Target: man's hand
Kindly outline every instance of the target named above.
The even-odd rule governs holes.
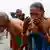
[[[23,33],[26,33],[27,29],[28,29],[29,23],[31,20],[29,17],[26,17],[24,20],[23,29]]]
[[[24,19],[24,23],[28,24],[31,20],[29,17],[27,17]]]

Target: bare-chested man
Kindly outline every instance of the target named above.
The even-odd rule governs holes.
[[[19,9],[18,9],[16,11],[16,18],[17,18],[23,21],[24,19],[25,14],[21,12],[23,11]],[[12,48],[16,47],[17,49],[17,44],[15,44],[15,40],[11,38],[10,43],[10,48]],[[18,33],[17,31],[16,34]],[[18,37],[18,36],[17,35],[17,37]],[[20,35],[20,37],[21,37],[21,36]],[[19,40],[19,39],[18,38],[18,40]],[[21,41],[20,40],[20,42],[21,42]]]
[[[10,44],[10,48],[12,48],[16,47],[17,49],[18,44],[15,44],[15,40],[14,39],[13,40],[11,36]],[[22,12],[20,18],[18,15],[17,19],[18,18],[23,21],[24,19],[24,12],[23,14]],[[22,40],[24,38],[20,35],[19,38],[20,36]],[[17,31],[16,34],[18,33]],[[18,37],[18,36],[17,35],[17,37]],[[18,40],[19,40],[19,39],[18,38]],[[21,42],[21,41],[20,40],[20,42]]]
[[[39,38],[41,39],[44,39],[44,42],[46,38],[44,37],[47,36],[48,37],[48,42],[50,40],[50,38],[49,38],[50,36],[49,36],[49,33],[48,31],[50,27],[50,19],[46,19],[46,18],[44,18],[44,9],[42,8],[43,6],[41,6],[41,3],[35,3],[30,6],[30,15],[31,15],[31,19],[33,23],[32,23],[33,27],[31,28],[31,32],[35,33],[34,32],[41,32],[37,34],[40,36]],[[4,26],[4,28],[8,28],[8,31],[10,32],[14,40],[16,36],[16,34],[15,34],[17,31],[18,35],[20,34],[21,35],[21,33],[24,33],[25,35],[26,31],[23,32],[23,24],[24,22],[18,19],[11,19],[11,20],[5,19],[5,17],[8,17],[8,16],[5,16],[5,13],[0,13],[0,16],[1,18],[0,18],[0,25],[2,27]],[[24,24],[25,26],[24,27],[26,26],[26,29],[27,29],[27,27],[29,26],[28,23],[26,23],[27,25]],[[45,44],[44,44],[45,42],[43,43],[45,47]],[[42,34],[42,33],[45,33],[45,34]],[[36,45],[37,45],[37,42],[36,42]],[[3,14],[1,15],[1,14]],[[43,35],[41,36],[41,35]],[[39,45],[39,43],[38,44]],[[14,50],[16,50],[14,49]],[[3,16],[2,16],[3,15]],[[2,17],[1,17],[2,16]],[[15,30],[14,30],[15,29]],[[38,47],[37,48],[38,48]]]
[[[46,50],[47,44],[46,46],[47,41],[50,42],[50,36],[49,32],[50,24],[50,19],[49,18],[45,18],[44,15],[44,11],[45,13],[43,5],[41,3],[37,2],[36,2],[32,4],[31,4],[30,8],[30,12],[31,20],[33,22],[31,22],[33,26],[31,26],[32,28],[31,27],[31,32],[29,38],[29,42],[31,43],[33,42],[30,42],[32,37],[34,38],[37,50],[38,49],[39,50],[43,49],[44,50],[45,49]],[[29,27],[29,29],[30,29],[30,28]],[[34,45],[34,44],[33,43],[33,45]],[[30,47],[31,47],[31,46],[30,45]]]
[[[21,36],[23,36],[23,24],[25,23],[21,20],[16,18],[11,18],[10,20],[9,17],[5,12],[0,12],[0,27],[2,27],[3,29],[7,29],[7,31],[9,31],[12,37],[12,38],[15,41],[15,44],[18,44],[18,42],[22,42],[18,40],[21,38]],[[19,45],[15,47],[13,46],[14,47],[13,50],[18,50],[19,49],[19,45],[21,44],[19,43]],[[25,22],[28,25],[27,21]],[[16,40],[17,40],[17,43]],[[19,36],[19,37],[18,36]],[[19,37],[20,37],[20,38]]]
[[[12,39],[16,40],[15,39],[16,35],[17,32],[17,35],[21,36],[21,33],[23,32],[23,28],[22,24],[23,26],[23,21],[19,20],[20,19],[15,19],[13,18],[9,20],[8,15],[6,13],[2,12],[0,12],[0,27],[3,27],[5,30],[7,28],[10,33],[12,37]],[[14,48],[13,50],[15,50]],[[17,48],[17,50],[18,50],[18,49]]]

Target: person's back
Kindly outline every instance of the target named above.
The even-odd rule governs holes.
[[[14,37],[16,37],[16,34],[15,33],[17,33],[19,35],[20,33],[23,32],[23,28],[22,28],[22,21],[18,19],[9,19],[9,16],[5,12],[0,12],[0,27],[3,27],[5,29],[7,28],[7,31],[9,31],[12,37],[13,38],[15,39]],[[17,26],[17,27],[16,27]],[[18,33],[17,33],[18,32]],[[19,34],[18,33],[19,33]]]
[[[13,18],[10,20],[10,24],[11,26],[9,27],[14,26],[14,23],[17,27],[17,24],[20,28],[21,25],[21,29],[23,25],[23,21],[19,19],[15,18]],[[10,30],[11,30],[11,29],[10,28]],[[18,32],[19,32],[19,31],[18,30]],[[22,32],[22,31],[21,30],[21,32]]]
[[[11,43],[12,43],[12,46],[11,46],[15,50],[20,47],[18,45],[20,45],[21,41],[20,42],[18,40],[20,40],[20,39],[22,35],[21,34],[20,30],[17,29],[14,27],[14,24],[17,26],[18,25],[20,27],[21,26],[21,29],[23,27],[23,21],[16,18],[13,18],[10,20],[11,23],[10,23],[10,29],[9,30],[12,31],[12,33],[14,33],[16,37],[16,38],[19,38],[16,43],[16,39],[13,38],[14,37],[14,35],[11,35]],[[21,30],[22,31],[22,30]],[[19,43],[18,43],[19,42]],[[13,46],[14,46],[14,47]]]

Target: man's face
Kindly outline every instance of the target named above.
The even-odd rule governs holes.
[[[23,12],[16,12],[16,16],[20,16],[22,13]]]
[[[23,12],[20,17],[20,18],[23,22],[25,15]]]
[[[30,15],[34,22],[39,23],[41,18],[42,18],[42,13],[40,9],[41,8],[30,8]]]

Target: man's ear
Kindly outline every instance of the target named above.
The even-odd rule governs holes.
[[[44,12],[43,13],[42,11],[41,16],[44,17]]]

